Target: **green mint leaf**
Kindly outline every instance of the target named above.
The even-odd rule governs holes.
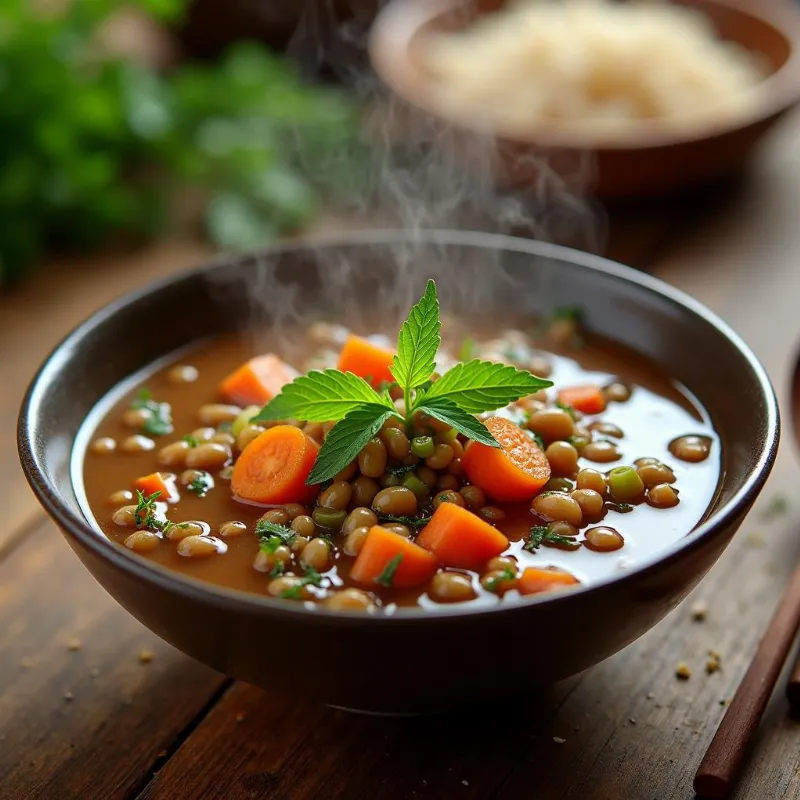
[[[446,397],[451,400],[463,411],[474,414],[497,409],[528,395],[553,385],[551,381],[539,378],[527,371],[508,365],[488,361],[475,360],[457,364],[432,385],[420,402],[427,405],[432,398]]]
[[[441,342],[441,323],[439,315],[439,305],[434,281],[429,279],[424,295],[411,310],[407,319],[399,330],[397,351],[390,369],[400,387],[407,391],[415,389],[429,379],[435,368],[435,358]]]
[[[297,378],[289,384],[256,415],[252,421],[297,419],[312,422],[323,422],[343,419],[348,413],[365,404],[379,404],[386,408],[394,408],[393,404],[377,392],[362,378],[350,373],[346,373],[333,369],[322,371],[312,371]]]
[[[473,440],[492,447],[501,447],[483,423],[476,419],[473,415],[462,410],[448,397],[443,396],[430,398],[430,394],[423,398],[421,405],[417,409],[440,421],[453,427],[460,433]]]
[[[331,429],[318,453],[314,467],[306,482],[309,485],[318,484],[330,479],[351,463],[365,445],[377,432],[389,416],[399,416],[395,410],[381,404],[371,403],[360,406],[351,411]]]
[[[188,434],[181,438],[192,448],[199,446],[199,441],[194,435]]]
[[[394,576],[403,558],[403,553],[399,553],[389,560],[381,574],[377,579],[377,582],[383,586],[388,587],[393,586]]]

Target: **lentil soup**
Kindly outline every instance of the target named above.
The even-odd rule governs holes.
[[[556,314],[545,326],[523,326],[483,335],[466,334],[462,322],[445,319],[434,372],[407,394],[396,383],[389,340],[378,336],[357,337],[340,325],[317,323],[294,338],[302,343],[291,365],[238,337],[207,341],[120,387],[86,424],[92,428],[81,464],[86,501],[99,529],[120,546],[174,570],[227,587],[343,610],[391,613],[399,606],[481,605],[518,601],[522,595],[558,591],[603,578],[667,548],[701,522],[719,484],[720,444],[705,411],[683,388],[632,353],[581,332],[576,314]],[[327,453],[354,447],[358,425],[343,439],[348,421],[305,422],[276,416],[290,399],[298,377],[335,367],[366,379],[348,386],[375,407],[368,384],[374,386],[388,416],[340,468],[312,486],[308,479],[333,464]],[[505,404],[488,403],[484,413],[461,392],[461,411],[441,398],[406,416],[390,412],[424,395],[445,376],[455,376],[471,360],[517,367],[502,374],[522,387],[544,385]]]

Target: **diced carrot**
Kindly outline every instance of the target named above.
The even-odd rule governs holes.
[[[393,359],[393,353],[357,336],[350,335],[342,348],[338,364],[338,369],[343,372],[350,372],[370,381],[374,388],[379,388],[382,383],[395,381],[389,369]]]
[[[376,525],[371,528],[350,571],[350,578],[363,585],[386,585],[396,588],[412,588],[424,584],[432,577],[438,566],[438,561],[434,555],[403,536]]]
[[[550,465],[541,447],[514,423],[501,417],[490,417],[485,424],[501,447],[495,448],[473,441],[468,444],[462,458],[462,466],[470,481],[495,500],[506,502],[524,501],[532,498],[550,478]]]
[[[150,474],[140,477],[134,483],[135,488],[141,491],[144,496],[147,497],[157,492],[161,493],[157,499],[161,502],[177,502],[179,495],[174,478],[164,473],[155,472]]]
[[[316,443],[298,428],[290,425],[278,425],[263,432],[250,442],[240,455],[234,466],[231,482],[233,494],[240,499],[261,504],[304,503],[316,497],[318,487],[306,485],[306,481],[314,465],[318,449]]]
[[[417,538],[418,544],[434,553],[438,560],[446,566],[468,569],[476,569],[484,565],[487,561],[503,552],[508,547],[509,541],[502,533],[473,513],[453,503],[442,503],[435,511],[430,521]]]
[[[251,359],[237,369],[223,380],[219,388],[220,395],[230,402],[241,406],[254,405],[263,406],[279,393],[284,385],[293,381],[298,375],[297,371],[273,354],[264,354]]]
[[[561,403],[585,414],[598,414],[605,410],[606,406],[606,399],[604,394],[599,387],[591,385],[570,387],[561,389],[558,393],[558,398]]]
[[[518,579],[517,586],[519,592],[524,595],[556,590],[579,584],[578,580],[571,574],[561,569],[553,567],[547,568],[527,567]]]

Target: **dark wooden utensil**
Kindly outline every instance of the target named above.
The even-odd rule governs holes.
[[[800,565],[793,575],[745,676],[708,749],[695,776],[694,788],[699,796],[711,798],[725,798],[732,790],[735,778],[745,756],[748,742],[758,725],[800,625]],[[797,360],[792,383],[792,414],[795,437],[800,446],[800,359]],[[800,656],[786,686],[787,697],[794,708],[800,708]]]
[[[777,610],[735,695],[696,773],[693,786],[698,795],[707,798],[726,798],[733,787],[735,778],[744,758],[749,740],[756,729],[787,657],[793,640],[800,625],[800,566],[795,571]]]

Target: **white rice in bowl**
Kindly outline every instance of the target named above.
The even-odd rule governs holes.
[[[433,96],[439,110],[446,116],[510,133],[528,134],[539,130],[580,126],[583,131],[610,136],[634,133],[645,124],[659,123],[659,128],[681,130],[706,127],[748,113],[758,97],[753,90],[767,72],[755,54],[720,38],[705,16],[689,9],[663,2],[612,2],[608,0],[517,0],[498,12],[481,18],[464,31],[430,33],[421,52],[422,65],[431,76]]]

